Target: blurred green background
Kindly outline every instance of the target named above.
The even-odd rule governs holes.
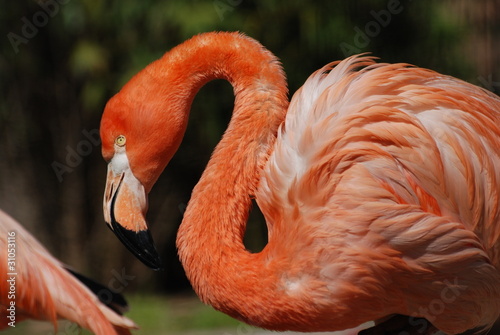
[[[180,149],[151,193],[148,216],[154,239],[163,258],[165,271],[152,272],[136,260],[116,239],[103,223],[102,208],[106,166],[102,158],[96,134],[104,104],[134,74],[174,46],[198,33],[216,30],[241,31],[258,40],[281,59],[288,78],[291,95],[296,91],[313,71],[327,63],[360,52],[369,52],[387,62],[406,62],[455,76],[498,93],[500,87],[500,0],[422,0],[404,1],[390,0],[336,1],[264,0],[187,0],[183,1],[135,0],[118,1],[74,0],[2,1],[0,16],[1,37],[0,79],[0,207],[26,226],[55,256],[81,272],[106,284],[111,282],[117,273],[126,273],[130,279],[117,290],[131,298],[131,317],[145,329],[137,334],[155,334],[154,326],[163,334],[184,332],[187,326],[218,328],[231,327],[236,334],[237,323],[220,315],[214,325],[204,321],[215,317],[196,300],[176,255],[175,234],[191,192],[230,118],[233,100],[231,87],[226,82],[212,82],[201,90],[194,103],[186,136]],[[247,248],[257,252],[266,243],[266,231],[262,218],[256,209],[250,220],[246,238]],[[192,303],[192,317],[178,317],[176,303]],[[47,325],[30,325],[30,334],[43,333]],[[168,324],[167,313],[175,320]]]

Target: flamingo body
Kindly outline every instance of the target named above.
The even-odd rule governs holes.
[[[270,242],[276,236],[273,248],[286,257],[302,279],[305,269],[316,268],[316,273],[308,274],[332,293],[314,299],[324,299],[326,303],[339,293],[356,298],[348,301],[348,315],[354,315],[362,300],[377,314],[383,309],[386,315],[399,313],[429,318],[440,329],[450,334],[472,328],[466,317],[472,310],[478,324],[489,324],[498,317],[499,221],[498,194],[500,187],[499,156],[495,148],[499,143],[500,102],[497,97],[462,81],[433,72],[404,65],[375,64],[371,59],[355,57],[342,62],[330,71],[328,66],[315,73],[294,96],[272,154],[263,171],[256,199],[268,222]],[[494,298],[478,301],[473,296],[489,296],[492,291]]]
[[[277,59],[253,39],[234,33],[201,34],[175,48],[135,76],[107,105],[100,125],[104,156],[109,162],[104,207],[106,221],[128,247],[149,265],[157,266],[157,258],[148,238],[145,218],[147,194],[175,152],[185,131],[192,99],[204,82],[218,78],[227,79],[235,89],[235,105],[232,119],[193,193],[177,236],[180,259],[195,290],[203,301],[234,317],[254,325],[275,330],[330,331],[352,328],[373,319],[380,323],[395,314],[407,315],[414,327],[418,317],[427,319],[433,326],[449,334],[491,327],[500,312],[499,216],[500,164],[500,98],[458,79],[403,64],[377,64],[372,57],[356,56],[325,66],[310,77],[288,104],[285,78]],[[260,253],[249,253],[242,243],[252,196],[256,199],[269,227],[269,242]]]
[[[62,318],[67,319],[93,331],[96,335],[130,334],[129,329],[138,328],[132,321],[118,314],[98,300],[97,296],[78,280],[56,259],[28,232],[18,223],[4,212],[0,211],[0,285],[0,329],[16,326],[19,322],[25,319],[31,319],[51,321],[57,330],[57,319]],[[11,306],[16,308],[11,314]]]

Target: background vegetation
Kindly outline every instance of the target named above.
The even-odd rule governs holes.
[[[156,243],[163,257],[165,271],[152,272],[137,261],[116,239],[103,223],[102,206],[106,167],[96,134],[104,104],[131,76],[172,47],[198,33],[215,30],[242,31],[258,40],[281,59],[289,80],[290,92],[294,92],[314,70],[331,61],[344,58],[353,53],[368,51],[388,62],[407,62],[461,78],[498,93],[500,89],[500,1],[496,0],[400,0],[319,1],[283,0],[135,0],[123,1],[67,0],[12,1],[2,0],[0,15],[0,207],[25,225],[56,256],[79,271],[108,284],[119,273],[126,273],[129,278],[118,290],[127,295],[190,293],[190,288],[176,255],[175,234],[192,189],[204,168],[230,117],[233,102],[231,86],[224,82],[213,82],[203,89],[197,97],[191,114],[189,127],[182,146],[150,195],[149,220]],[[249,225],[246,243],[251,250],[258,250],[266,243],[262,219],[256,212]],[[137,318],[139,325],[148,322]]]

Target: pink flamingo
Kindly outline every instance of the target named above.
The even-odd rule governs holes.
[[[0,210],[0,329],[15,327],[17,323],[25,319],[47,320],[52,322],[57,330],[57,319],[64,318],[76,323],[83,327],[93,331],[96,335],[124,335],[131,334],[129,329],[137,328],[134,322],[119,314],[126,306],[123,298],[107,290],[106,298],[112,298],[108,306],[101,302],[98,298],[82,281],[99,291],[104,287],[68,269],[50,254],[36,239],[17,222],[5,213]]]
[[[145,264],[157,269],[160,263],[146,225],[147,195],[181,143],[193,98],[205,82],[222,77],[234,86],[235,104],[232,119],[193,192],[178,233],[177,247],[187,275],[202,301],[227,314],[253,325],[273,330],[332,331],[352,328],[371,320],[388,329],[397,323],[385,320],[395,315],[407,315],[399,330],[423,331],[423,321],[448,334],[489,328],[499,316],[500,306],[500,99],[493,94],[455,78],[403,64],[377,64],[372,57],[356,56],[327,65],[313,74],[288,102],[285,76],[276,57],[252,39],[237,33],[210,33],[199,35],[172,49],[132,78],[107,104],[101,122],[102,152],[109,164],[104,203],[105,220],[114,232]],[[249,253],[242,242],[253,197],[267,220],[269,242],[261,252]]]

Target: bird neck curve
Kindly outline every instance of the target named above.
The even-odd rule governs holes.
[[[260,174],[274,145],[279,126],[284,120],[288,104],[286,78],[276,57],[252,39],[236,33],[219,33],[197,36],[169,54],[170,59],[182,58],[187,67],[187,73],[193,80],[189,83],[191,92],[196,92],[206,82],[213,79],[226,79],[232,84],[235,95],[234,111],[228,127],[216,148],[200,180],[194,189],[178,233],[177,242],[180,259],[195,290],[203,301],[232,316],[246,320],[254,308],[248,304],[259,304],[258,295],[269,294],[260,288],[263,284],[262,277],[259,273],[262,269],[262,255],[249,253],[242,242],[253,195],[258,185]]]

